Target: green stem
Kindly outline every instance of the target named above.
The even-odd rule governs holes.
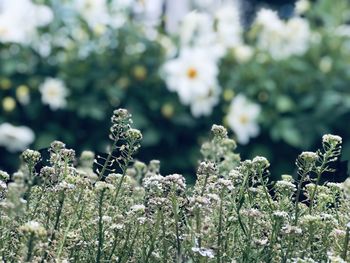
[[[28,250],[26,258],[26,262],[30,262],[32,257],[34,245],[34,234],[32,233],[29,238],[27,244]]]
[[[305,178],[309,172],[310,171],[305,171],[301,176],[301,177],[298,184],[297,191],[295,199],[295,208],[294,225],[296,226],[298,221],[299,213],[299,199],[301,194],[302,184],[304,182]]]
[[[223,209],[223,201],[222,201],[224,189],[221,193],[220,198],[219,215],[218,235],[217,240],[217,263],[220,263],[221,261],[221,252],[222,228]]]
[[[176,252],[177,250],[176,258],[176,262],[180,263],[181,261],[181,248],[180,235],[179,226],[178,211],[178,207],[175,196],[174,198],[173,196],[172,201],[172,205],[174,217],[175,223],[176,241]]]
[[[105,189],[103,189],[100,194],[100,196],[98,206],[99,221],[98,222],[98,248],[96,258],[96,262],[99,263],[101,259],[102,254],[103,240],[103,219],[102,221],[103,214],[102,210],[103,200]]]
[[[347,256],[347,252],[349,244],[350,234],[350,228],[348,227],[347,226],[345,238],[344,240],[343,251],[341,256],[344,261],[346,261]]]
[[[117,239],[118,241],[117,237],[118,239],[118,232],[120,231],[115,231],[114,239],[111,252],[109,257],[108,258],[108,262],[110,262],[116,249],[117,243],[118,245]]]
[[[164,214],[162,210],[160,209],[161,218],[162,232],[162,249],[163,259],[164,263],[166,263],[166,259],[168,258],[167,256],[166,239],[166,231],[165,227]]]
[[[101,171],[98,177],[98,178],[100,181],[103,177],[109,163],[113,155],[113,152],[115,148],[118,141],[118,139],[115,139],[112,144],[111,149],[105,161]]]

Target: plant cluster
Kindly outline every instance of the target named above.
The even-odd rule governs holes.
[[[139,148],[142,137],[141,132],[133,128],[129,113],[124,109],[114,111],[110,133],[111,144],[109,154],[103,158],[86,151],[77,160],[73,150],[67,149],[64,143],[55,140],[51,145],[48,165],[38,168],[43,161],[39,152],[27,149],[21,156],[23,164],[19,171],[10,176],[5,172],[0,172],[0,257],[5,262],[203,262],[345,262],[349,259],[350,207],[350,179],[342,183],[321,183],[323,174],[334,171],[331,164],[340,157],[342,141],[341,136],[325,135],[322,139],[322,149],[315,152],[304,152],[297,157],[298,176],[283,175],[281,180],[273,183],[268,180],[269,161],[261,156],[242,161],[234,151],[236,147],[235,141],[229,138],[225,127],[216,125],[212,126],[212,138],[201,147],[202,158],[197,169],[197,179],[193,187],[186,186],[185,178],[178,174],[162,176],[160,172],[160,162],[153,160],[148,164],[135,160],[133,156]],[[94,162],[97,169],[93,169]]]
[[[203,139],[212,122],[223,124],[232,130],[239,145],[255,142],[239,150],[246,156],[250,153],[266,154],[279,172],[291,171],[291,166],[276,152],[281,149],[290,156],[305,148],[314,147],[319,137],[325,133],[336,133],[348,137],[349,131],[342,125],[349,116],[350,99],[347,91],[349,79],[349,1],[337,0],[298,1],[290,17],[280,17],[275,11],[265,8],[257,12],[251,24],[245,21],[245,13],[238,1],[191,1],[183,6],[178,6],[187,1],[168,1],[164,10],[164,1],[114,0],[57,0],[3,0],[0,16],[0,139],[1,168],[15,167],[14,158],[9,152],[18,153],[30,145],[36,149],[47,147],[53,139],[63,140],[80,152],[87,149],[103,152],[107,144],[105,131],[109,111],[120,106],[130,109],[135,119],[135,126],[144,132],[144,147],[140,154],[148,161],[150,155],[162,159],[166,152],[169,171],[177,169],[189,172],[197,160],[196,147]],[[184,141],[181,153],[177,146],[179,140]],[[350,150],[350,144],[346,143],[343,148],[347,154]],[[163,145],[164,152],[158,149],[156,145]],[[190,5],[198,11],[191,13]]]

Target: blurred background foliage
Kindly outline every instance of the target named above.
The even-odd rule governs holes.
[[[293,160],[301,150],[316,148],[321,134],[334,133],[344,137],[344,155],[350,156],[350,129],[348,125],[350,114],[350,95],[348,86],[350,79],[350,4],[347,0],[334,0],[303,1],[305,10],[296,14],[293,1],[241,1],[240,12],[243,44],[254,52],[243,63],[237,55],[237,47],[231,47],[216,61],[219,72],[217,80],[221,89],[218,101],[208,116],[194,116],[188,105],[183,105],[176,93],[169,91],[163,69],[163,64],[179,55],[181,48],[178,30],[166,30],[164,14],[170,15],[162,4],[162,14],[150,18],[145,4],[140,1],[119,1],[112,14],[118,17],[116,25],[111,26],[110,21],[101,23],[105,17],[96,17],[96,21],[89,19],[98,14],[78,9],[80,1],[49,0],[33,2],[48,6],[52,13],[50,21],[34,28],[36,33],[30,32],[30,41],[8,40],[3,30],[8,26],[4,14],[6,0],[3,1],[0,11],[0,124],[9,123],[16,126],[26,126],[34,132],[35,138],[29,147],[39,149],[47,147],[52,140],[58,139],[79,151],[89,149],[104,153],[108,144],[109,118],[114,108],[127,107],[132,114],[135,124],[143,133],[144,137],[138,158],[146,161],[156,158],[163,162],[163,174],[181,172],[187,175],[195,169],[201,143],[206,138],[213,123],[230,126],[227,120],[232,100],[240,93],[262,108],[256,121],[261,129],[257,137],[251,138],[248,144],[239,144],[238,150],[244,158],[264,154],[271,162],[274,176],[293,172]],[[262,7],[269,7],[278,11],[281,18],[287,20],[295,15],[308,21],[310,29],[308,49],[302,54],[292,55],[282,59],[277,59],[259,47],[258,40],[261,29],[254,23],[256,14]],[[59,79],[67,89],[66,105],[54,110],[49,103],[44,103],[41,87],[47,78]],[[0,134],[0,169],[13,170],[18,166],[18,151],[10,150],[6,142],[20,140],[15,132],[3,130]],[[209,7],[196,7],[194,3],[193,9],[209,13],[213,10]],[[94,1],[98,5],[112,5],[112,1]],[[236,133],[233,129],[231,134],[235,139]]]

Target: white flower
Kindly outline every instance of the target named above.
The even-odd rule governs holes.
[[[36,33],[37,27],[44,26],[51,22],[53,18],[53,14],[51,10],[47,6],[34,4],[31,0],[2,0],[0,3],[0,42],[28,43],[32,40],[32,38]]]
[[[108,23],[109,17],[107,6],[107,1],[105,0],[75,0],[75,7],[76,9],[82,17],[82,18],[86,20],[90,27],[97,27],[101,25],[105,25]]]
[[[133,10],[136,15],[139,16],[146,25],[147,26],[157,26],[160,24],[161,20],[163,5],[164,0],[148,0],[146,1],[139,1],[134,4]]]
[[[11,152],[15,152],[24,150],[33,142],[35,137],[34,133],[30,128],[23,126],[14,126],[8,123],[4,123],[0,125],[0,146],[4,146],[7,150]]]
[[[178,58],[172,59],[165,63],[164,68],[164,72],[166,76],[166,82],[169,90],[177,92],[182,103],[188,106],[193,99],[202,96],[207,96],[213,87],[217,85],[218,65],[217,67],[216,61],[206,50],[197,48],[198,49],[189,49],[187,48],[182,50]]]
[[[260,28],[257,45],[260,49],[268,52],[274,59],[278,60],[287,58],[293,55],[303,55],[308,50],[311,36],[309,25],[307,20],[299,17],[292,17],[286,22],[282,21],[274,11],[267,9],[261,9],[258,13],[255,22]]]
[[[214,29],[214,18],[207,13],[203,13],[194,11],[187,14],[182,21],[181,26],[179,31],[180,45],[185,48],[189,47],[206,49],[207,54],[210,53],[210,55],[219,58],[223,56],[225,52],[226,45],[224,45],[225,41],[229,41],[222,36],[223,40],[221,42],[218,33]],[[223,32],[227,28],[225,23],[220,23],[222,24],[221,28]]]
[[[310,2],[307,0],[298,0],[295,4],[295,10],[297,14],[302,14],[309,10],[311,6]]]
[[[217,36],[219,43],[223,45],[226,48],[232,48],[242,43],[242,31],[243,31],[240,20],[240,15],[238,3],[224,4],[217,10],[216,15],[217,23],[216,28]]]
[[[58,79],[51,78],[47,78],[44,82],[39,88],[40,91],[42,96],[42,102],[45,104],[49,105],[49,106],[52,110],[56,110],[65,107],[67,102],[66,103],[66,98],[68,95],[68,91],[66,87],[62,81]]]
[[[209,14],[205,13],[195,12],[195,11],[187,14],[184,18],[181,24],[179,35],[180,37],[180,41],[182,46],[188,46],[192,45],[199,46],[199,45],[206,46],[211,44],[215,39],[215,33],[213,28],[214,24],[214,20]]]
[[[200,254],[201,256],[210,258],[214,258],[214,251],[210,249],[207,248],[193,247],[192,246],[191,250],[196,253]]]
[[[189,0],[178,0],[176,1],[172,0],[168,0],[166,1],[166,5],[165,16],[166,16],[165,27],[167,32],[172,34],[177,32],[179,28],[179,26],[185,15],[189,12],[190,8],[189,4]]]
[[[191,111],[193,116],[196,117],[204,116],[208,116],[212,113],[213,107],[217,105],[219,102],[219,96],[221,91],[219,87],[217,86],[213,86],[212,88],[211,86],[209,93],[207,94],[208,95],[195,97],[191,103]]]
[[[237,141],[242,144],[247,144],[250,137],[256,137],[259,133],[260,129],[257,123],[257,118],[260,114],[261,110],[260,106],[256,104],[249,101],[244,95],[238,95],[232,100],[227,118],[228,124],[235,133],[237,137]]]
[[[236,59],[239,63],[245,63],[251,60],[251,59],[254,54],[254,49],[247,45],[240,45],[236,47],[235,47],[234,51],[234,55]]]

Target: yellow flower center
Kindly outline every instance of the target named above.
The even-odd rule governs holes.
[[[248,115],[247,117],[245,114],[242,114],[239,118],[239,122],[242,124],[247,124],[249,121]]]
[[[54,98],[58,96],[59,95],[59,91],[58,93],[57,89],[53,88],[49,88],[51,89],[48,89],[47,94],[48,96]]]
[[[187,76],[191,79],[193,79],[197,77],[198,73],[196,69],[192,67],[190,67],[187,71]]]

